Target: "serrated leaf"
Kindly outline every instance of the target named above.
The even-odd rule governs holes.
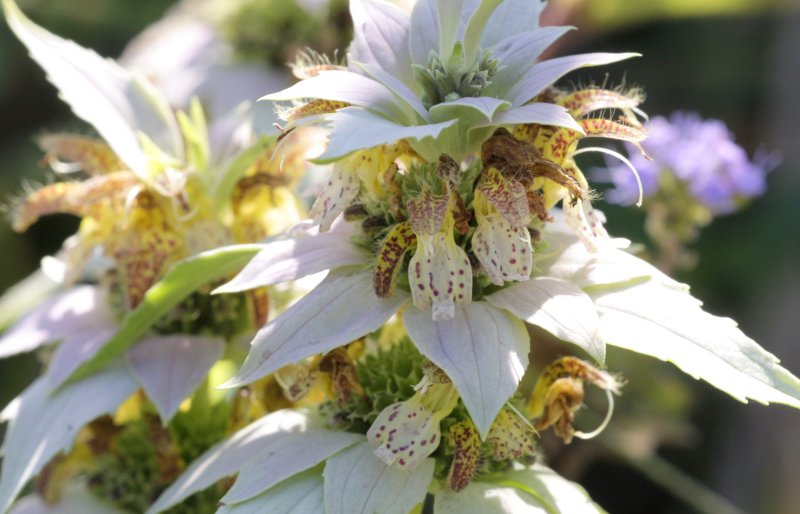
[[[188,296],[202,286],[242,268],[262,247],[254,244],[229,246],[204,252],[175,263],[160,281],[155,284],[148,290],[140,304],[124,318],[119,331],[89,360],[81,365],[69,379],[75,381],[93,374],[121,355],[145,334],[152,325]]]
[[[800,408],[800,380],[778,364],[779,360],[739,330],[733,320],[714,316],[702,310],[698,301],[685,291],[652,280],[634,286],[590,292],[600,316],[600,333],[604,340],[609,344],[671,362],[693,377],[707,382],[743,402],[751,399],[761,403],[780,403]]]

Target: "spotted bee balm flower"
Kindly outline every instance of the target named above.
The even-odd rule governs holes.
[[[231,243],[271,236],[265,243],[229,246],[163,264],[110,341],[95,355],[74,354],[55,397],[46,376],[2,413],[10,426],[0,484],[0,510],[7,509],[26,481],[44,469],[63,471],[97,448],[105,449],[92,494],[138,512],[246,512],[406,513],[603,512],[582,490],[541,463],[536,443],[539,432],[551,429],[564,440],[595,436],[574,427],[587,385],[606,391],[610,408],[623,383],[603,368],[607,344],[665,360],[743,401],[775,402],[800,407],[800,382],[730,321],[707,314],[684,286],[627,251],[629,242],[610,237],[576,157],[595,148],[577,148],[588,137],[606,137],[637,145],[646,138],[639,90],[565,89],[555,83],[574,68],[614,63],[636,55],[596,53],[539,60],[543,51],[570,28],[539,26],[543,2],[528,0],[419,0],[409,12],[384,0],[351,0],[354,37],[345,63],[306,54],[294,68],[301,82],[265,98],[277,102],[287,125],[274,150],[290,159],[311,144],[297,134],[313,125],[328,131],[327,147],[315,162],[331,165],[307,220],[278,235],[262,211],[276,195],[249,194],[248,185],[293,187],[279,172],[261,177],[249,151],[226,153],[251,171],[216,170],[196,165],[202,144],[187,152],[166,150],[153,135],[113,143],[118,131],[90,118],[124,168],[139,170],[120,148],[133,148],[144,171],[122,189],[75,185],[75,198],[56,189],[25,203],[29,219],[96,198],[113,218],[132,204],[118,201],[144,189],[165,205],[167,226],[182,228],[196,211],[226,229]],[[328,272],[316,286],[262,326],[244,358],[230,336],[207,366],[198,366],[193,347],[164,356],[158,341],[137,361],[138,338],[153,326],[173,336],[181,330],[154,324],[192,291],[198,275],[212,274],[219,281],[248,259],[240,273],[208,295],[190,296],[205,305]],[[527,326],[544,329],[583,355],[562,357],[544,368],[531,391],[521,381],[538,349]],[[47,48],[76,50],[21,18],[9,0],[3,0],[21,38],[51,60]],[[19,330],[52,332],[54,312],[74,313],[57,301],[21,322]],[[197,142],[201,124],[197,114],[186,119],[177,141]],[[207,337],[222,337],[222,327],[166,317]],[[62,424],[52,429],[35,422],[57,407]],[[136,393],[144,374],[163,387]],[[106,240],[89,231],[81,241],[93,247]],[[187,164],[209,173],[197,186]],[[168,392],[169,410],[156,400],[153,390]],[[159,414],[178,410],[178,418],[159,425]],[[90,229],[98,212],[93,208],[81,213]],[[140,462],[145,472],[125,474],[126,464]],[[82,399],[105,386],[97,401],[88,406]],[[49,150],[54,158],[70,159],[65,150]],[[86,497],[86,489],[53,488]],[[185,233],[175,229],[176,241],[186,244]]]
[[[538,61],[539,53],[567,29],[537,26],[541,2],[417,2],[409,14],[389,3],[374,0],[350,2],[355,31],[347,65],[304,70],[305,80],[265,99],[296,102],[282,111],[291,128],[315,123],[329,128],[328,148],[318,160],[332,163],[332,174],[312,211],[316,222],[266,245],[234,280],[216,290],[221,294],[275,284],[329,269],[321,284],[259,332],[241,369],[225,387],[240,387],[289,365],[389,330],[399,330],[425,359],[446,377],[447,391],[459,395],[455,407],[439,398],[427,398],[423,387],[383,406],[368,422],[367,439],[374,457],[391,470],[415,468],[410,472],[430,477],[425,458],[441,459],[457,472],[423,481],[443,512],[496,494],[515,505],[540,505],[533,498],[483,481],[488,469],[474,470],[489,451],[509,456],[503,473],[538,473],[522,458],[528,452],[496,450],[514,441],[531,442],[535,430],[553,426],[566,441],[573,437],[572,420],[583,399],[584,380],[616,394],[620,385],[602,370],[560,362],[526,410],[514,407],[514,399],[533,347],[525,324],[535,325],[576,346],[602,366],[608,344],[666,360],[738,398],[800,406],[800,381],[787,375],[776,359],[739,331],[732,321],[707,314],[684,286],[626,251],[628,242],[608,236],[602,214],[593,209],[591,188],[576,161],[578,143],[587,137],[615,138],[638,145],[645,137],[638,90],[560,89],[553,82],[577,67],[615,62],[635,54],[589,54]],[[323,473],[324,505],[328,512],[343,512],[337,497],[355,501],[356,489],[333,492],[328,463]],[[370,498],[358,497],[358,509],[374,510]],[[354,419],[354,411],[344,409],[334,419]],[[430,454],[432,441],[442,441]]]
[[[31,23],[10,0],[2,4],[10,25],[74,111],[97,131],[99,138],[69,134],[46,134],[38,140],[59,180],[35,190],[16,203],[12,212],[13,227],[21,232],[45,215],[62,211],[82,218],[77,233],[68,239],[58,257],[49,260],[57,291],[0,336],[0,358],[39,349],[47,366],[42,375],[1,413],[7,424],[0,474],[0,512],[5,512],[30,478],[40,473],[40,492],[46,503],[56,502],[70,477],[88,474],[95,494],[125,509],[143,510],[184,466],[178,445],[197,445],[201,450],[224,436],[225,422],[209,420],[212,413],[224,413],[231,402],[212,388],[225,379],[225,354],[233,351],[233,341],[263,324],[270,307],[264,289],[218,301],[206,294],[236,269],[213,251],[221,245],[252,242],[284,230],[301,219],[303,209],[291,192],[301,169],[303,148],[287,146],[279,159],[273,161],[275,138],[254,137],[244,107],[208,125],[198,100],[187,113],[172,111],[160,93],[145,78]],[[196,425],[182,438],[169,432],[191,418]],[[150,474],[163,463],[162,474]],[[74,381],[83,370],[85,380]],[[89,372],[92,361],[98,373]],[[32,498],[21,505],[37,504]]]

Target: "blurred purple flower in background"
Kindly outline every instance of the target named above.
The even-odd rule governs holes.
[[[762,194],[766,187],[765,175],[779,164],[779,159],[775,154],[757,153],[752,162],[741,147],[735,143],[733,135],[721,120],[703,120],[696,112],[673,112],[669,119],[658,115],[648,123],[648,138],[641,145],[653,161],[648,159],[632,145],[627,145],[631,161],[640,175],[645,199],[654,196],[663,185],[662,172],[667,172],[683,184],[687,193],[698,202],[708,208],[714,215],[727,214],[737,209],[742,201]],[[615,188],[606,192],[608,202],[627,205],[635,202],[639,193],[635,178],[626,166],[611,164],[607,170],[603,170],[598,177],[612,182]]]

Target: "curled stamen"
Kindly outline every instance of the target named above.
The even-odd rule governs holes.
[[[616,151],[601,147],[586,147],[576,151],[571,155],[575,156],[583,153],[596,152],[606,154],[614,157],[618,159],[630,169],[634,175],[638,189],[638,199],[636,203],[636,207],[641,207],[643,200],[643,187],[640,175],[633,164],[625,157]]]
[[[600,425],[595,430],[588,432],[577,431],[573,433],[573,436],[585,440],[591,439],[603,432],[608,425],[612,417],[614,409],[614,399],[612,390],[606,389],[606,394],[608,401],[608,408],[605,417]]]

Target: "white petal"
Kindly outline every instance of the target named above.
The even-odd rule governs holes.
[[[177,411],[182,401],[188,397],[206,377],[208,371],[222,355],[224,348],[224,342],[221,338],[196,336],[179,334],[168,336],[150,336],[140,341],[127,352],[128,363],[148,397],[154,404],[164,424],[168,422]]]
[[[336,160],[358,150],[370,148],[384,144],[393,143],[403,139],[421,140],[438,137],[444,129],[455,124],[458,120],[450,120],[442,123],[414,126],[403,126],[380,116],[359,108],[344,108],[331,115],[332,123],[332,130],[326,151],[314,160],[321,162]]]
[[[360,178],[356,169],[348,165],[343,161],[333,163],[328,180],[324,185],[309,214],[312,219],[319,222],[320,230],[324,232],[328,231],[335,220],[349,207],[354,203],[360,191]]]
[[[231,505],[222,505],[215,514],[260,514],[269,513],[292,514],[319,514],[324,512],[324,501],[323,497],[324,483],[321,475],[314,469],[286,480],[257,496],[244,502]]]
[[[232,280],[216,289],[214,293],[232,293],[298,279],[305,276],[327,270],[350,265],[366,264],[365,255],[351,242],[351,238],[359,232],[358,225],[341,220],[334,222],[331,231],[320,233],[319,227],[314,227],[306,233],[300,233],[265,244],[260,252]]]
[[[604,363],[605,353],[605,344],[599,335],[599,318],[591,298],[577,286],[562,280],[546,277],[538,277],[526,282],[521,282],[495,292],[486,297],[486,301],[496,307],[506,309],[519,318],[529,323],[540,327],[557,337],[580,347],[600,363]]]
[[[112,326],[105,328],[100,328],[75,332],[69,332],[64,341],[56,347],[48,366],[46,375],[50,387],[54,389],[66,381],[69,377],[79,366],[93,357],[101,347],[107,343],[118,330],[119,326]]]
[[[276,101],[282,100],[321,99],[345,102],[350,104],[375,110],[391,117],[402,117],[403,113],[395,95],[381,83],[353,72],[338,70],[323,71],[315,76],[297,83],[284,90],[264,96],[260,99]]]
[[[481,41],[483,48],[489,48],[506,38],[517,37],[529,32],[542,32],[552,27],[545,27],[539,28],[539,17],[542,11],[547,4],[543,2],[527,0],[506,0],[495,9],[485,26]]]
[[[123,161],[136,173],[143,178],[149,176],[145,155],[140,144],[139,133],[146,134],[158,147],[167,152],[173,157],[183,158],[183,147],[182,138],[174,117],[166,101],[144,77],[133,74],[119,66],[112,60],[102,58],[92,51],[50,33],[28,20],[10,0],[4,0],[3,5],[11,28],[28,49],[31,55],[47,73],[49,79],[59,90],[61,96],[77,115],[92,125]]]
[[[636,286],[590,292],[600,315],[600,329],[603,339],[610,344],[672,362],[685,372],[697,379],[702,379],[743,402],[751,399],[764,404],[774,402],[800,407],[800,380],[779,365],[779,360],[741,332],[733,320],[714,316],[702,310],[698,301],[687,292],[668,287],[654,280]]]
[[[8,514],[125,514],[111,504],[103,501],[88,491],[85,485],[81,483],[67,485],[57,503],[51,505],[47,503],[37,494],[32,494],[17,501],[12,507]]]
[[[107,304],[106,296],[99,287],[85,285],[68,289],[45,301],[8,329],[0,339],[0,358],[34,350],[44,344],[59,341],[76,332],[110,325],[113,318]]]
[[[528,363],[529,337],[523,323],[506,312],[483,302],[474,302],[465,306],[456,306],[453,319],[445,321],[431,321],[430,312],[411,307],[404,312],[403,320],[407,333],[420,352],[445,371],[458,390],[482,438],[486,436],[493,421],[499,411],[516,389]]]
[[[179,503],[193,494],[207,488],[223,478],[236,474],[254,454],[254,450],[268,438],[303,430],[309,426],[309,416],[302,411],[281,410],[262,417],[211,448],[191,463],[179,478],[168,487],[148,510],[147,514],[157,514]]]
[[[429,459],[422,463],[411,473],[388,466],[378,459],[373,453],[374,448],[370,443],[365,442],[348,449],[328,459],[323,475],[325,484],[324,497],[326,514],[378,513],[385,514],[407,514],[410,510],[423,501],[433,476],[434,460]]]
[[[411,15],[410,28],[410,32],[408,44],[412,62],[422,66],[427,67],[429,55],[431,51],[438,51],[440,47],[439,36],[439,25],[436,0],[418,0],[415,4]]]
[[[590,53],[567,56],[545,60],[531,67],[509,93],[507,97],[511,99],[513,106],[521,106],[529,101],[568,72],[584,67],[602,65],[613,63],[640,55],[635,53]]]
[[[563,208],[564,218],[566,222],[573,230],[577,236],[584,244],[588,251],[595,253],[608,246],[613,243],[603,225],[602,219],[593,208],[590,200],[586,198],[578,201],[573,205],[569,198],[565,197],[563,201]]]
[[[410,17],[398,7],[382,0],[352,0],[349,5],[354,31],[353,40],[349,49],[350,54],[349,60],[376,66],[403,81],[411,80],[411,64],[408,44]]]
[[[252,447],[251,456],[241,467],[237,480],[220,501],[225,504],[234,504],[250,499],[292,476],[315,466],[337,452],[364,440],[364,436],[359,434],[316,429],[299,432],[278,433],[268,438],[264,438]]]
[[[100,415],[111,413],[139,387],[123,366],[115,366],[78,382],[65,386],[53,394],[45,377],[41,377],[25,390],[20,397],[14,417],[10,420],[5,438],[0,487],[0,512],[5,512],[13,500],[30,478],[34,476],[59,452],[69,450],[80,428]]]
[[[249,354],[237,375],[223,386],[234,387],[249,383],[290,364],[316,354],[326,352],[355,340],[377,329],[387,321],[407,299],[404,295],[397,293],[391,298],[377,298],[373,292],[371,271],[330,273],[324,281],[307,295],[259,331],[254,340]]]
[[[530,234],[525,226],[513,226],[498,213],[484,217],[479,214],[478,225],[473,235],[472,242],[473,251],[492,282],[497,285],[502,285],[506,282],[515,281],[528,281],[533,267],[533,251],[531,247]]]
[[[583,133],[583,129],[564,107],[554,104],[537,102],[524,105],[520,107],[516,107],[499,112],[495,115],[490,123],[476,125],[476,129],[482,126],[492,126],[512,124],[533,123],[543,125],[565,127]]]

